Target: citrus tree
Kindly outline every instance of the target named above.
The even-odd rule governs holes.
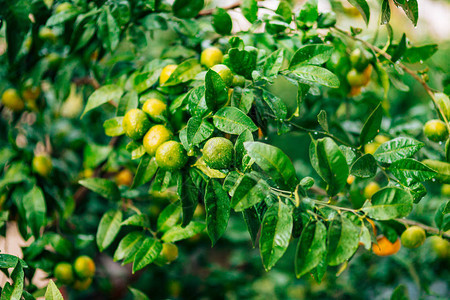
[[[0,254],[0,267],[10,279],[2,288],[1,299],[62,298],[57,285],[67,298],[108,297],[137,299],[197,296],[210,297],[251,297],[262,287],[236,288],[246,277],[261,281],[273,267],[287,282],[312,276],[316,282],[329,281],[330,292],[340,274],[355,274],[346,269],[351,263],[364,268],[364,257],[390,256],[407,247],[404,257],[421,254],[445,269],[430,267],[430,260],[418,260],[433,276],[410,273],[421,295],[429,295],[432,281],[449,275],[444,266],[449,257],[450,110],[448,70],[423,63],[439,50],[437,44],[415,44],[390,25],[391,7],[400,7],[415,26],[418,21],[418,1],[384,1],[370,7],[365,0],[330,1],[332,11],[319,12],[317,0],[298,4],[293,1],[277,1],[276,5],[250,0],[225,5],[197,0],[153,1],[142,0],[76,1],[23,0],[1,3],[1,108],[0,195],[2,235],[16,223],[21,237],[28,242],[19,256]],[[353,14],[368,24],[372,18],[379,18],[378,33],[367,37],[363,28],[338,26],[340,19]],[[43,270],[52,280],[46,288],[33,282],[37,270]],[[405,286],[399,286],[391,297],[406,297]],[[310,296],[325,297],[328,291],[309,292]],[[354,290],[345,290],[343,295],[358,297]],[[410,263],[406,257],[397,261],[408,267]],[[376,279],[367,282],[368,287],[377,287]],[[387,270],[396,267],[376,261]],[[279,291],[281,298],[296,297]],[[305,290],[289,290],[306,296]],[[435,254],[431,259],[428,250],[430,246]],[[241,13],[240,22],[231,17]],[[115,261],[127,266],[120,269]]]

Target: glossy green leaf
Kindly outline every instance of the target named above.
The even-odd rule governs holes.
[[[399,137],[382,144],[378,147],[374,154],[375,159],[383,163],[392,163],[399,160],[410,157],[420,150],[425,144],[414,139],[407,137]]]
[[[410,300],[409,295],[407,287],[405,285],[401,284],[402,285],[397,286],[393,292],[390,298],[390,300]]]
[[[136,254],[134,258],[132,273],[134,274],[137,271],[143,268],[154,261],[162,250],[162,244],[158,240],[151,238],[147,237],[141,244],[139,249]]]
[[[205,96],[205,88],[203,85],[193,89],[189,94],[188,100],[188,104],[189,112],[190,112],[192,116],[197,116],[202,117],[209,110],[206,103]]]
[[[251,23],[254,23],[257,19],[258,6],[257,5],[257,0],[243,0],[242,3],[240,7],[241,7],[242,13],[247,20]]]
[[[272,53],[266,58],[263,69],[264,69],[264,75],[268,77],[276,76],[282,67],[283,66],[284,56],[285,52],[284,49],[279,49]]]
[[[372,112],[367,119],[362,129],[360,137],[360,145],[364,145],[371,141],[379,132],[383,115],[383,109],[380,102],[377,106]]]
[[[137,289],[130,287],[128,287],[133,296],[133,300],[149,300],[149,298],[141,291]]]
[[[309,222],[303,230],[299,240],[296,252],[295,263],[295,271],[297,278],[299,278],[313,269],[319,264],[322,258],[326,251],[326,227],[322,222],[318,221],[317,222]]]
[[[411,47],[407,49],[406,50],[403,56],[405,61],[409,63],[417,63],[426,60],[432,56],[436,53],[438,49],[438,45],[436,44],[428,44],[430,45],[426,45],[417,47]]]
[[[301,80],[303,81],[316,83],[322,85],[333,88],[337,88],[341,85],[338,77],[327,69],[321,67],[310,65],[300,65],[295,68],[292,72]]]
[[[116,184],[113,182],[107,179],[99,178],[87,178],[79,181],[79,184],[89,189],[103,197],[109,199],[113,201],[120,199],[120,193]]]
[[[436,176],[436,171],[416,160],[409,158],[399,160],[395,161],[389,168],[390,172],[398,179],[405,184],[408,185],[412,184],[414,182],[418,182],[430,180]]]
[[[207,121],[198,117],[194,117],[190,118],[187,124],[187,142],[191,145],[198,145],[209,138],[212,134],[214,130],[214,126]]]
[[[89,97],[83,113],[81,116],[82,117],[88,112],[93,109],[98,107],[103,104],[109,101],[113,101],[117,102],[123,94],[123,89],[116,85],[112,84],[103,86],[98,89],[93,93]]]
[[[311,25],[317,20],[318,16],[318,0],[307,0],[303,5],[299,13],[299,15],[297,19],[304,23],[308,24],[306,25]]]
[[[211,111],[216,111],[223,106],[228,102],[228,90],[227,86],[218,73],[211,69],[209,69],[206,74],[205,79],[205,97],[206,103],[208,107]]]
[[[131,141],[131,142],[127,144],[126,149],[127,151],[131,152],[131,158],[133,159],[137,159],[142,157],[146,152],[144,147],[142,144],[135,141]]]
[[[382,10],[381,20],[381,24],[384,25],[389,23],[391,15],[390,4],[389,5],[389,0],[383,0],[382,3],[382,7],[381,12]]]
[[[365,203],[362,209],[368,216],[374,219],[381,220],[388,220],[392,219],[406,216],[410,213],[412,209],[413,199],[411,195],[406,191],[400,188],[396,187],[387,187],[380,190],[373,195],[370,202]]]
[[[237,74],[244,76],[248,79],[252,79],[252,73],[256,68],[257,52],[251,51],[241,50],[237,48],[231,48],[228,52],[230,65],[231,69]]]
[[[150,223],[147,215],[145,214],[135,214],[122,221],[121,225],[124,226],[124,225],[131,226],[136,226],[145,228],[149,228],[150,227]]]
[[[46,212],[47,210],[43,192],[38,186],[34,186],[32,189],[23,196],[23,207],[26,207],[25,214],[27,224],[31,229],[34,236],[39,238],[41,229],[46,223]]]
[[[348,2],[358,9],[358,10],[361,14],[366,24],[367,25],[368,25],[370,18],[370,10],[369,6],[366,1],[367,0],[348,0]]]
[[[253,247],[255,247],[257,238],[261,223],[258,213],[255,207],[251,207],[246,209],[242,212],[244,220],[247,226],[251,239]]]
[[[360,228],[351,221],[346,217],[342,215],[340,218],[335,218],[332,222],[328,230],[327,260],[329,265],[334,266],[342,263],[350,258],[356,251],[358,247],[359,240]]]
[[[309,44],[311,45],[306,45],[298,49],[295,53],[290,62],[290,69],[300,64],[305,64],[320,65],[324,63],[330,59],[333,52],[333,47],[329,45],[321,44]]]
[[[243,89],[239,87],[234,87],[233,92],[231,100],[231,106],[238,108],[246,114],[250,111],[251,108],[255,98],[253,91],[253,89],[249,89],[245,88]]]
[[[164,82],[163,86],[172,86],[189,81],[195,78],[198,73],[201,72],[202,68],[197,59],[191,58],[193,59],[188,59],[184,61],[180,64],[177,67],[170,76],[166,82]]]
[[[449,200],[442,202],[442,203],[438,208],[435,213],[434,220],[436,225],[440,230],[447,231],[450,226],[450,200]]]
[[[132,188],[135,188],[147,183],[153,178],[156,173],[158,169],[158,166],[154,157],[150,157],[149,155],[144,155],[146,156],[143,156],[138,166],[137,170],[133,179]]]
[[[165,232],[171,228],[179,223],[181,219],[182,208],[181,207],[179,201],[177,201],[172,203],[165,207],[163,211],[159,214],[157,221],[157,225],[158,231],[163,232]]]
[[[321,127],[327,132],[329,131],[328,121],[327,114],[325,110],[321,110],[317,116],[318,122]]]
[[[183,171],[179,177],[178,176],[177,191],[181,201],[182,213],[182,227],[186,227],[191,221],[195,210],[198,204],[201,197],[200,192],[190,176],[187,172]]]
[[[351,167],[351,174],[361,178],[370,178],[375,176],[377,171],[377,164],[375,158],[370,154],[365,154],[357,159],[353,164]]]
[[[104,214],[100,221],[98,229],[96,238],[98,247],[101,252],[107,248],[114,240],[120,229],[122,225],[122,220],[123,216],[121,210],[110,210]]]
[[[64,300],[64,299],[61,293],[54,282],[52,281],[54,280],[50,280],[47,287],[45,294],[45,300]]]
[[[230,16],[225,9],[221,8],[217,8],[213,15],[212,21],[212,25],[215,31],[219,34],[224,35],[228,35],[231,33],[232,27],[232,20]]]
[[[221,184],[216,179],[211,179],[208,183],[206,187],[204,202],[205,203],[206,217],[207,232],[211,240],[213,246],[217,241],[224,233],[227,227],[230,214],[230,200],[227,193],[223,189]]]
[[[118,246],[114,254],[114,261],[125,260],[124,263],[128,263],[133,261],[135,255],[141,246],[144,239],[145,239],[145,235],[142,232],[134,231],[129,233],[124,237],[123,237]]]
[[[269,107],[277,119],[281,120],[281,121],[285,119],[287,115],[287,109],[285,103],[280,98],[265,90],[263,90],[263,99],[264,101]]]
[[[253,122],[249,116],[245,115],[240,109],[233,107],[225,107],[216,112],[216,113],[213,117],[213,122],[215,127],[221,131],[227,133],[240,135],[243,131],[248,130],[252,132],[257,130],[258,128]]]
[[[138,95],[135,90],[134,92],[133,90],[128,92],[120,98],[117,109],[116,116],[118,117],[123,116],[130,110],[138,107]]]
[[[417,24],[419,16],[418,1],[416,0],[394,0],[394,3],[402,8],[409,19],[410,19],[414,26],[417,26]]]
[[[245,151],[244,143],[249,141],[253,141],[253,136],[251,132],[247,130],[245,130],[240,134],[236,140],[235,145],[235,163],[236,167],[243,171],[248,168],[251,164],[251,157],[248,155],[246,149]]]
[[[115,136],[119,136],[124,134],[124,130],[122,125],[123,117],[116,117],[106,120],[103,124],[104,129],[106,135],[111,137]]]
[[[450,184],[450,163],[434,160],[427,159],[422,161],[422,163],[429,167],[438,173],[435,175],[434,179],[442,183]]]
[[[112,15],[109,6],[103,6],[103,8],[98,19],[97,24],[97,33],[100,39],[103,44],[103,47],[107,49],[111,52],[116,49],[119,43],[120,35],[120,29],[115,19]]]
[[[175,226],[170,229],[163,235],[161,239],[166,243],[170,243],[190,238],[202,232],[206,228],[205,224],[200,222],[192,221],[185,227],[184,228],[179,225]]]
[[[249,208],[262,201],[269,196],[270,191],[267,182],[263,179],[254,177],[250,174],[246,174],[241,180],[238,185],[233,194],[231,201],[231,205],[235,211],[242,211]]]

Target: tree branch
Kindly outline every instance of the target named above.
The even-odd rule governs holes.
[[[441,234],[441,231],[437,228],[431,227],[429,226],[413,220],[405,219],[397,219],[395,220],[405,225],[412,226],[417,226],[422,228],[426,231],[430,233],[437,234]],[[442,236],[448,238],[450,238],[450,234],[445,232],[442,232]]]

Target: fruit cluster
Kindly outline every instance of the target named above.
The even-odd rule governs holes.
[[[54,275],[58,282],[64,285],[69,285],[76,290],[82,291],[88,289],[92,283],[95,272],[96,267],[94,261],[90,257],[86,256],[80,256],[73,261],[73,265],[67,262],[61,262],[56,265],[54,269]]]

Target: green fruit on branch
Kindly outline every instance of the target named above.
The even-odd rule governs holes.
[[[133,140],[137,140],[143,137],[148,130],[150,128],[151,124],[146,114],[142,110],[138,109],[130,109],[125,115],[123,119],[122,124],[125,134]]]
[[[156,161],[159,167],[164,170],[171,171],[177,170],[182,168],[186,163],[188,158],[185,150],[182,145],[178,142],[174,141],[167,141],[158,147],[155,155]]]
[[[208,140],[205,144],[202,151],[203,153],[203,158],[205,162],[210,168],[215,169],[225,169],[229,168],[232,162],[234,149],[233,145],[231,141],[225,138],[221,137],[215,137]]]
[[[420,246],[425,242],[426,238],[426,234],[424,229],[418,226],[411,226],[404,231],[401,236],[401,242],[404,247],[409,248],[416,248]]]

